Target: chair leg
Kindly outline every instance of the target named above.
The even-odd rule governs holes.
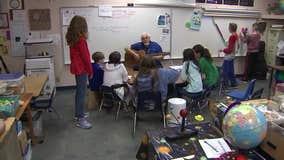
[[[99,111],[100,113],[104,102],[104,98],[102,97],[101,103],[99,109]]]
[[[118,102],[118,107],[115,119],[116,121],[118,118],[121,106],[121,101]]]
[[[165,116],[166,113],[165,108],[166,107],[162,106],[162,111],[163,123],[163,127],[166,128],[166,114]]]
[[[51,106],[48,110],[48,112],[54,112],[59,119],[61,119],[61,116],[54,107]]]
[[[132,136],[134,137],[135,136],[136,128],[137,114],[136,110],[134,113],[133,124]]]

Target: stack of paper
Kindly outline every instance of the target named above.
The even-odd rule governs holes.
[[[231,150],[227,143],[226,142],[223,138],[217,138],[215,139],[209,139],[199,140],[199,142],[207,157],[208,158],[219,158],[220,156],[221,155],[227,152],[230,152]]]

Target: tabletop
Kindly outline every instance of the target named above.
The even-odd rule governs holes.
[[[40,95],[41,91],[45,84],[48,78],[48,75],[32,75],[30,76],[26,76],[24,80],[25,89],[25,93],[32,93],[33,95],[33,97],[38,97]]]

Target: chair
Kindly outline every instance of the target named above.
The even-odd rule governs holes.
[[[256,79],[254,79],[250,81],[248,86],[246,90],[247,91],[235,90],[234,90],[228,93],[227,96],[231,97],[236,100],[239,101],[241,101],[248,100],[253,92]]]
[[[55,112],[55,114],[59,117],[60,117],[58,113],[55,108],[54,108],[52,104],[53,102],[53,100],[55,96],[56,88],[53,88],[52,92],[49,98],[47,99],[36,99],[32,100],[30,104],[31,108],[36,110],[43,109],[48,111],[49,112]]]
[[[156,107],[152,110],[157,111],[162,111],[163,122],[164,128],[166,127],[165,110],[163,106],[162,105],[161,100],[161,96],[160,92],[144,91],[142,92],[138,92],[137,97],[137,103],[136,107],[134,104],[134,110],[133,108],[134,113],[133,122],[133,130],[132,134],[134,137],[136,130],[137,118],[138,112],[150,110],[148,109],[150,108],[146,109],[145,106],[150,104],[148,103],[150,102],[154,103],[154,107]]]
[[[262,96],[264,89],[265,88],[262,88],[254,92],[250,98],[251,99],[260,99]]]
[[[187,100],[187,106],[190,107],[190,106],[193,108],[188,108],[189,110],[194,109],[195,106],[197,106],[199,110],[200,111],[205,108],[205,107],[209,105],[209,102],[208,97],[210,96],[211,92],[211,90],[209,89],[204,89],[203,91],[193,94],[182,94],[183,98]]]
[[[118,107],[116,113],[115,119],[117,120],[119,115],[119,112],[121,107],[122,99],[119,98],[121,97],[118,97],[114,90],[118,88],[124,87],[127,84],[116,84],[114,85],[110,86],[112,87],[107,86],[103,86],[101,87],[102,97],[101,103],[99,108],[99,112],[101,112],[103,106],[106,105],[104,106],[109,106],[113,107],[115,103],[118,103]]]

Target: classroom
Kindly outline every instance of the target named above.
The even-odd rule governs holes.
[[[284,0],[0,0],[0,160],[150,160],[209,160],[213,159],[232,160],[283,160],[284,128]]]

